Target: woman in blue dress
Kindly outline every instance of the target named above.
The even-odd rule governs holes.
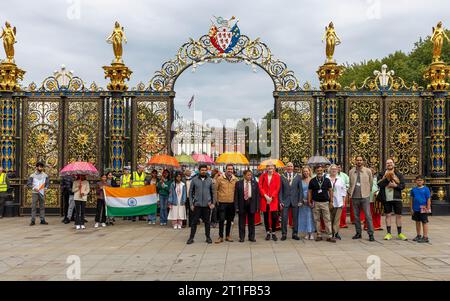
[[[298,233],[305,233],[305,239],[314,240],[315,227],[313,217],[312,208],[308,204],[307,198],[308,194],[308,186],[311,179],[312,172],[309,166],[304,166],[302,169],[302,176],[303,198],[303,202],[299,209],[298,220]]]

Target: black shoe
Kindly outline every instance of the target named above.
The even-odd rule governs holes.
[[[281,238],[281,241],[285,241],[287,238],[287,237],[284,233]]]
[[[341,238],[339,234],[337,232],[334,236],[335,239],[341,240]]]
[[[188,245],[194,243],[194,239],[193,238],[189,238],[187,242]]]
[[[356,234],[351,238],[355,240],[356,239],[361,239],[362,238],[361,234],[358,233]]]
[[[412,240],[417,242],[422,239],[422,236],[421,235],[417,235],[417,236]]]
[[[70,218],[69,220],[66,216],[66,218],[64,218],[62,222],[65,224],[69,224],[70,222]]]
[[[276,235],[274,234],[272,234],[272,239],[273,241],[277,241],[278,239]]]
[[[206,240],[207,243],[210,244],[212,243],[212,240],[209,236]]]
[[[239,242],[243,243],[241,242],[244,242],[244,239],[240,238],[239,241]]]
[[[299,236],[296,234],[295,233],[292,237],[292,239],[296,240],[300,240]]]
[[[40,223],[42,225],[48,225],[48,222],[44,221],[46,220],[41,220]]]
[[[34,226],[35,225],[35,221],[31,221],[30,224],[30,226]]]
[[[83,220],[84,223],[88,223],[88,220],[84,219]]]
[[[416,242],[420,243],[429,243],[429,241],[428,237],[422,237],[421,239]]]
[[[374,242],[372,241],[376,241],[375,240],[373,235],[369,235],[369,241]]]
[[[266,241],[270,240],[271,236],[269,233],[268,233],[265,238],[265,240],[268,240]]]
[[[252,238],[248,240],[251,242],[256,242],[256,239]]]

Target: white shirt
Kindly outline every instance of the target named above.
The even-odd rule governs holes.
[[[327,178],[329,178],[332,184],[333,190],[333,207],[337,208],[342,207],[344,203],[344,199],[347,193],[347,188],[343,180],[338,175],[333,181],[327,174]]]

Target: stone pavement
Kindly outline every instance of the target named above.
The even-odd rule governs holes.
[[[75,232],[72,225],[63,225],[58,217],[48,217],[49,225],[28,226],[29,217],[0,218],[0,280],[66,280],[67,260],[68,255],[78,255],[81,260],[81,280],[367,280],[366,271],[369,266],[367,259],[371,254],[381,257],[381,280],[450,280],[450,217],[430,217],[430,244],[420,244],[410,241],[383,241],[384,231],[375,233],[377,241],[372,243],[367,240],[367,235],[363,235],[364,240],[352,241],[353,227],[341,231],[342,240],[335,243],[291,240],[289,235],[286,241],[268,242],[264,240],[264,226],[257,226],[257,243],[237,243],[237,222],[233,229],[235,242],[207,245],[204,241],[203,227],[199,227],[194,245],[186,245],[188,229],[174,230],[170,227],[150,226],[145,222],[118,221],[114,226],[93,229],[93,217],[88,217],[87,230]],[[414,225],[409,216],[404,216],[404,233],[410,238],[415,237]],[[212,239],[217,238],[218,229],[212,229]]]

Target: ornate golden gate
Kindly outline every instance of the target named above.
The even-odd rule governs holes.
[[[242,34],[233,18],[211,26],[209,34],[196,40],[191,39],[180,47],[175,58],[163,64],[147,84],[141,83],[129,90],[126,84],[133,72],[122,61],[122,41],[125,33],[118,23],[109,39],[113,45],[115,58],[111,65],[103,67],[106,76],[110,81],[105,90],[94,83],[88,86],[80,79],[64,68],[38,85],[32,83],[25,88],[18,84],[25,72],[16,66],[11,50],[12,45],[7,45],[7,59],[0,64],[0,100],[1,116],[0,163],[10,173],[14,197],[25,212],[30,204],[29,190],[25,188],[27,178],[37,161],[43,161],[52,181],[46,205],[58,213],[60,206],[59,169],[72,160],[85,160],[94,163],[100,171],[110,169],[119,174],[127,163],[134,167],[139,163],[144,163],[154,154],[171,152],[170,144],[174,133],[171,127],[174,117],[175,82],[184,70],[197,67],[203,63],[223,61],[234,63],[242,62],[263,69],[274,82],[274,111],[279,123],[279,130],[272,133],[274,149],[271,155],[303,165],[309,157],[318,151],[332,162],[342,162],[346,171],[350,168],[356,154],[365,156],[368,164],[382,169],[386,158],[391,157],[410,182],[418,174],[426,174],[428,183],[432,186],[435,205],[448,213],[450,205],[446,197],[450,183],[447,141],[449,86],[450,67],[435,57],[424,75],[431,82],[425,89],[414,83],[408,84],[388,70],[386,66],[360,84],[353,83],[348,87],[341,87],[338,80],[344,69],[333,60],[334,48],[338,39],[331,23],[327,28],[326,62],[317,70],[321,89],[312,88],[308,83],[300,85],[294,74],[282,61],[275,59],[267,45],[258,39],[253,40]],[[95,202],[95,194],[91,193],[90,208]]]

